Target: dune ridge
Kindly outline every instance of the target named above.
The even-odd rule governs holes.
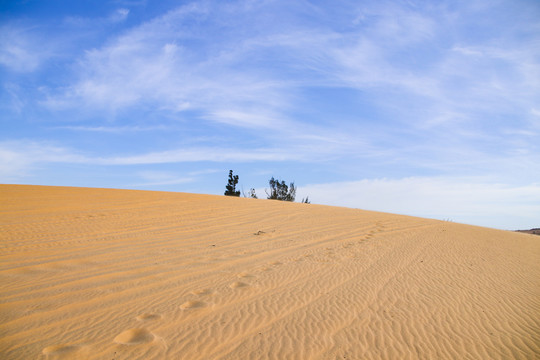
[[[0,359],[415,359],[540,359],[540,238],[532,235],[399,215],[317,205],[194,194],[105,189],[11,185],[0,185]]]

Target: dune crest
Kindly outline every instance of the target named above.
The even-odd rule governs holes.
[[[0,358],[5,359],[405,359],[509,358],[526,359],[540,358],[540,240],[538,236],[418,218],[351,209],[295,203],[179,193],[59,187],[0,185],[0,335]]]

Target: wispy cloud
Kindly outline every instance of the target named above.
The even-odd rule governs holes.
[[[190,110],[201,111],[201,118],[242,127],[266,127],[289,121],[283,110],[290,107],[291,88],[288,81],[270,71],[265,75],[246,60],[259,49],[253,49],[250,36],[242,39],[229,38],[219,33],[223,28],[225,33],[237,32],[236,24],[221,24],[216,17],[224,12],[231,16],[237,9],[230,5],[214,7],[191,3],[126,33],[102,48],[88,51],[81,61],[79,80],[60,92],[51,92],[45,103],[53,108],[65,108],[82,107],[89,111],[96,109],[116,111],[150,105],[166,111],[179,112]],[[196,24],[210,16],[215,20],[209,28]],[[197,51],[190,47],[188,43],[196,43]],[[194,27],[186,26],[193,23]]]
[[[138,172],[137,176],[141,178],[142,182],[130,185],[135,187],[146,186],[156,186],[167,185],[184,184],[194,182],[197,178],[193,176],[185,176],[185,174],[180,174],[172,172],[158,171],[144,171],[142,172]]]
[[[486,143],[484,129],[488,121],[495,131],[490,141],[506,141],[507,124],[485,119],[506,112],[523,109],[523,119],[515,119],[522,131],[534,133],[531,109],[540,90],[534,76],[540,69],[534,40],[523,41],[518,45],[512,44],[513,34],[492,34],[486,45],[459,33],[461,23],[470,20],[456,15],[443,4],[427,8],[386,2],[356,6],[347,4],[347,15],[326,14],[315,6],[279,6],[275,4],[234,2],[223,5],[200,2],[182,6],[111,39],[102,47],[87,51],[79,61],[77,81],[64,88],[50,89],[45,103],[54,109],[81,109],[85,112],[108,111],[112,113],[150,109],[180,117],[188,111],[195,122],[210,122],[259,131],[258,137],[295,141],[301,133],[304,138],[326,138],[327,142],[344,142],[347,133],[357,130],[363,132],[355,139],[348,137],[349,150],[359,149],[363,152],[383,146],[380,150],[399,158],[404,152],[399,143],[409,143],[400,137],[404,135],[422,139],[423,146],[406,146],[410,161],[422,161],[420,152],[443,155],[438,157],[441,168],[448,165],[442,161],[449,150],[436,144],[443,144],[480,154],[479,144]],[[349,122],[338,120],[343,132],[335,133],[331,126],[313,126],[297,115],[304,103],[303,94],[307,88],[345,88],[354,89],[389,119],[379,125],[361,117]],[[278,27],[264,10],[284,10],[291,11]],[[96,126],[95,131],[112,131],[113,127]],[[456,39],[448,39],[448,29],[456,31]],[[316,26],[324,13],[326,27]],[[325,113],[318,121],[328,121],[331,114]],[[390,124],[398,125],[401,130],[397,134]],[[474,13],[486,8],[472,8],[467,11]],[[116,129],[134,129],[130,124]],[[351,111],[364,111],[354,106]],[[305,16],[298,22],[297,15]]]
[[[130,11],[125,8],[120,8],[101,18],[88,18],[68,16],[60,23],[35,23],[25,18],[12,20],[0,25],[0,64],[15,72],[26,73],[37,71],[46,63],[70,56],[69,52],[78,48],[78,43],[88,39],[105,30],[112,25],[120,23],[126,20]]]
[[[118,134],[133,132],[160,131],[166,131],[171,130],[170,126],[163,125],[147,126],[128,126],[57,126],[53,129],[63,129],[76,131],[89,132],[115,133],[120,133]]]
[[[21,114],[24,108],[25,108],[26,102],[23,96],[21,95],[22,91],[21,87],[17,84],[13,83],[5,83],[3,88],[5,95],[6,100],[3,104],[4,110],[8,109],[8,110],[13,112],[17,114]]]
[[[258,149],[251,149],[247,151],[243,149],[225,148],[186,148],[184,149],[170,150],[158,152],[153,152],[139,155],[120,157],[101,158],[93,160],[96,163],[107,165],[124,165],[147,164],[157,164],[187,162],[201,162],[205,161],[216,162],[230,162],[283,161],[300,161],[304,159],[305,154],[301,153],[300,154],[281,149],[264,148]]]
[[[106,157],[89,154],[84,154],[79,151],[60,146],[47,142],[40,142],[24,140],[17,141],[6,141],[0,142],[0,163],[3,167],[3,173],[7,174],[11,168],[14,174],[18,171],[37,163],[60,163],[106,165],[126,165],[159,164],[187,162],[199,162],[203,161],[214,162],[243,162],[266,161],[307,161],[303,152],[295,153],[292,149],[269,148],[257,148],[247,151],[243,149],[216,147],[188,147],[179,149],[156,152],[152,152],[130,156],[118,156]]]
[[[103,17],[93,17],[69,16],[64,19],[64,22],[66,25],[78,27],[88,27],[105,26],[120,23],[126,20],[129,16],[130,10],[126,8],[120,8],[113,11],[108,15]]]
[[[63,147],[55,145],[49,142],[38,142],[30,140],[8,140],[6,141],[0,141],[0,182],[7,182],[20,180],[26,176],[37,164],[52,163],[79,163],[88,161],[85,157],[77,154]]]
[[[127,18],[129,14],[130,10],[125,8],[122,8],[118,9],[109,16],[109,20],[114,23],[117,22],[121,22],[127,19]]]
[[[10,23],[0,26],[0,65],[4,66],[16,72],[31,72],[36,70],[45,61],[53,56],[54,52],[51,47],[46,45],[46,42],[43,36],[36,35],[33,26],[14,23]]]
[[[515,229],[520,226],[524,228],[533,227],[540,212],[540,183],[532,183],[518,186],[509,184],[493,182],[491,178],[485,177],[414,177],[399,179],[375,179],[304,186],[299,189],[299,196],[308,196],[316,203],[344,206],[424,217],[496,227],[502,229]]]
[[[253,4],[246,6],[241,2],[218,6],[202,2],[181,7],[128,32],[101,48],[89,51],[80,63],[80,78],[64,92],[50,94],[47,104],[116,110],[149,104],[175,112],[194,109],[203,112],[204,118],[224,122],[230,125],[251,127],[266,126],[270,123],[267,119],[291,120],[287,110],[295,108],[299,88],[313,86],[345,86],[376,93],[382,105],[392,103],[401,107],[396,99],[418,97],[415,101],[427,111],[419,118],[419,110],[413,109],[416,123],[440,124],[441,114],[456,114],[446,119],[469,121],[482,110],[491,113],[514,106],[507,94],[520,92],[521,102],[530,103],[539,90],[534,75],[538,73],[537,46],[532,39],[516,48],[508,45],[485,47],[467,43],[465,37],[458,37],[450,47],[433,47],[435,40],[439,43],[447,37],[448,28],[457,27],[455,16],[442,6],[421,13],[419,8],[386,3],[382,5],[352,7],[345,33],[332,28],[315,28],[315,22],[287,23],[283,30],[274,25],[263,31],[257,26],[252,33],[241,31],[247,25],[238,18],[253,18],[249,25],[258,20],[268,20],[261,15],[267,4]],[[303,10],[316,20],[318,15],[316,9]],[[257,116],[244,116],[239,113],[251,109]]]
[[[201,180],[201,177],[211,175],[220,171],[212,169],[206,169],[208,170],[194,171],[190,171],[186,173],[182,173],[170,171],[141,171],[134,174],[141,179],[141,183],[131,184],[130,187],[140,187],[157,186],[170,185],[194,183]]]

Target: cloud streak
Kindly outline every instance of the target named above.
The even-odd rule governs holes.
[[[11,171],[15,174],[35,164],[53,163],[76,164],[104,165],[108,166],[121,165],[161,164],[191,162],[240,162],[273,161],[307,161],[304,152],[296,152],[290,149],[260,148],[255,148],[248,151],[241,149],[217,147],[188,147],[179,149],[145,153],[140,155],[104,157],[87,155],[75,150],[49,143],[29,141],[8,141],[0,142],[0,163],[3,169],[2,173],[6,175]]]
[[[22,26],[11,23],[0,26],[0,65],[6,67],[11,70],[19,73],[32,72],[39,68],[42,63],[55,55],[50,47],[44,45],[44,38],[33,36],[33,28],[30,26]]]
[[[244,127],[268,127],[276,118],[285,123],[293,122],[288,110],[294,109],[300,88],[315,86],[343,86],[374,93],[382,104],[400,106],[399,98],[419,104],[402,121],[414,120],[418,127],[444,123],[458,125],[481,121],[480,116],[533,105],[539,90],[538,82],[532,81],[539,72],[538,59],[538,43],[525,41],[517,47],[512,44],[513,36],[495,47],[496,33],[485,46],[472,43],[462,34],[449,46],[426,51],[426,46],[445,38],[448,27],[459,28],[460,20],[442,6],[421,14],[418,8],[385,4],[365,9],[352,7],[347,32],[338,32],[333,28],[314,28],[314,22],[319,19],[317,11],[302,10],[312,18],[304,23],[285,23],[284,30],[271,26],[264,32],[258,27],[248,33],[241,31],[242,27],[253,26],[256,21],[270,21],[263,16],[266,4],[245,6],[243,1],[221,6],[210,6],[207,1],[183,6],[126,33],[101,48],[88,51],[80,63],[80,78],[64,92],[50,94],[46,104],[53,106],[100,108],[115,112],[148,104],[174,113],[189,110],[201,111],[203,119]],[[254,18],[247,25],[240,18]],[[248,109],[247,116],[240,114]]]
[[[445,220],[489,226],[506,229],[528,228],[534,225],[540,212],[540,183],[534,183],[518,186],[501,183],[494,183],[487,177],[415,177],[399,179],[368,179],[359,181],[334,183],[302,186],[299,190],[299,196],[308,196],[316,203],[344,206]]]

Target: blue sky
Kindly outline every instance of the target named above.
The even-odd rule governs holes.
[[[540,2],[534,0],[412,1],[283,0],[203,1],[57,1],[0,1],[0,183],[8,183],[125,188],[223,194],[229,169],[238,174],[244,191],[254,187],[262,198],[270,176],[297,183],[298,198],[309,195],[313,203],[343,206],[434,218],[504,229],[540,227],[540,17]]]

